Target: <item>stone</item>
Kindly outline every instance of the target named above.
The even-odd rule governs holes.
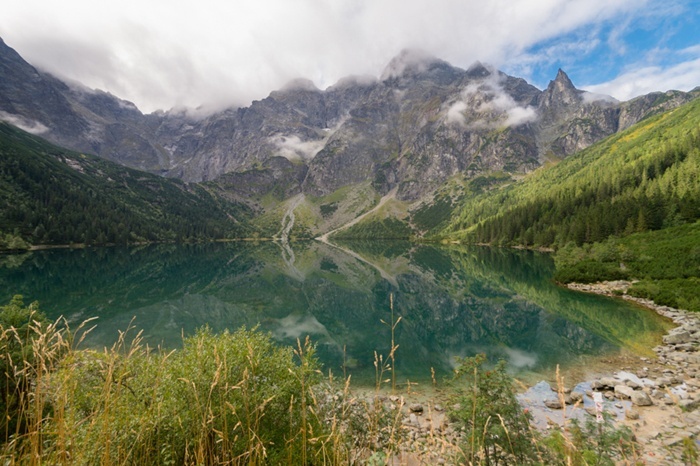
[[[679,402],[679,406],[685,411],[689,412],[694,411],[700,407],[700,399],[684,399]]]
[[[649,406],[653,405],[651,398],[647,394],[642,391],[633,391],[630,398],[633,404],[637,406]]]
[[[424,409],[422,405],[417,403],[416,403],[409,405],[409,411],[413,413],[423,413]]]
[[[669,334],[664,336],[663,340],[665,344],[673,345],[678,344],[689,343],[692,339],[691,334],[687,331],[681,328],[681,330],[675,332],[672,330]]]
[[[602,387],[602,389],[613,389],[619,382],[615,379],[611,377],[602,377],[599,381],[599,382]]]
[[[560,401],[557,399],[548,399],[544,401],[544,405],[549,408],[552,409],[562,409],[562,405]]]
[[[642,385],[641,384],[634,380],[625,380],[625,385],[633,389],[641,389],[642,387]]]
[[[633,408],[629,408],[631,409],[626,410],[625,415],[626,418],[630,420],[637,420],[641,417],[640,416],[639,412],[635,409]]]
[[[583,401],[583,397],[584,397],[583,393],[575,391],[571,391],[570,397],[572,404],[579,403]]]
[[[630,399],[633,393],[634,393],[634,389],[626,385],[616,385],[614,388],[614,392],[616,397],[620,399]]]
[[[679,351],[689,352],[693,352],[697,351],[697,347],[692,343],[684,343],[676,346],[676,350]]]

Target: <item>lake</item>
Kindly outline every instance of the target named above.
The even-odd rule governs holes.
[[[176,349],[183,338],[206,324],[216,331],[257,326],[283,344],[292,344],[308,335],[317,345],[319,358],[335,375],[352,374],[353,380],[370,385],[375,380],[374,351],[386,358],[391,347],[392,298],[395,327],[397,381],[430,381],[432,368],[438,378],[450,374],[457,358],[484,352],[491,360],[506,359],[512,372],[523,374],[552,374],[557,364],[565,367],[595,357],[627,351],[647,355],[669,325],[652,312],[623,301],[571,291],[552,283],[553,263],[549,254],[498,248],[452,245],[446,246],[383,241],[345,243],[333,246],[315,240],[288,244],[265,242],[254,244],[246,242],[81,249],[56,249],[0,257],[0,297],[4,305],[15,294],[23,294],[26,303],[37,300],[42,311],[52,320],[64,315],[72,327],[97,315],[96,326],[84,343],[92,348],[112,344],[129,325],[141,330],[147,343]]]

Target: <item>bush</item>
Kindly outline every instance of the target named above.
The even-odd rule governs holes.
[[[27,418],[22,415],[25,410],[31,385],[35,382],[35,377],[30,369],[35,365],[36,354],[33,349],[34,340],[42,333],[42,328],[47,322],[46,318],[39,310],[36,301],[25,307],[22,295],[15,295],[8,305],[0,306],[0,410],[4,418],[0,426],[0,436],[7,441],[11,435],[19,435],[26,431]]]
[[[586,259],[571,265],[558,267],[554,275],[554,279],[561,283],[568,283],[572,282],[585,283],[592,283],[605,280],[618,280],[630,278],[628,272],[621,269],[618,263],[605,263],[590,259]]]
[[[462,360],[452,381],[454,393],[451,402],[454,407],[449,413],[451,420],[460,424],[465,430],[466,443],[463,448],[467,464],[493,465],[500,464],[528,464],[536,462],[537,455],[530,426],[531,415],[523,410],[516,398],[512,378],[507,374],[505,361],[500,361],[491,371],[483,368],[487,358],[481,354],[474,357]]]
[[[628,291],[630,295],[654,301],[657,305],[664,305],[696,312],[700,312],[700,279],[696,277],[692,277],[684,279],[679,278],[671,280],[643,280],[633,285]]]
[[[611,466],[622,463],[618,461],[634,455],[635,444],[633,432],[627,427],[615,428],[610,413],[604,413],[604,421],[599,424],[593,418],[588,418],[582,426],[578,420],[572,419],[567,433],[560,429],[556,429],[550,433],[543,439],[543,443],[546,447],[547,464],[574,466],[585,466],[590,465]],[[628,461],[623,464],[630,464]]]

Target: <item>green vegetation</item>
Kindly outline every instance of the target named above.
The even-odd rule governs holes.
[[[382,219],[374,218],[369,220],[360,222],[348,228],[346,228],[332,235],[333,239],[385,239],[399,240],[408,239],[412,237],[414,233],[410,226],[404,222],[395,218],[389,217]]]
[[[19,415],[23,404],[31,392],[32,385],[36,383],[36,374],[31,370],[39,361],[31,349],[36,340],[43,332],[47,322],[43,314],[39,312],[37,302],[25,307],[22,296],[16,294],[8,304],[0,307],[0,329],[3,333],[0,337],[0,413],[4,413],[0,427],[0,439],[6,441],[13,435],[26,433],[28,427],[25,419]]]
[[[31,244],[119,244],[156,241],[187,241],[239,237],[249,232],[246,225],[251,214],[247,208],[215,197],[203,185],[187,184],[126,168],[93,156],[83,155],[59,148],[4,123],[0,123],[0,201],[3,206],[0,210],[0,249],[26,249]]]
[[[56,324],[45,324],[34,304],[24,308],[21,297],[15,297],[9,305],[0,308],[0,361],[3,371],[3,437],[0,441],[0,458],[7,464],[143,464],[163,465],[235,464],[352,464],[389,455],[397,449],[399,417],[380,403],[360,401],[349,393],[348,384],[341,388],[322,380],[314,348],[308,340],[294,349],[273,344],[271,337],[254,329],[216,334],[205,328],[185,339],[181,349],[174,351],[155,350],[143,345],[139,334],[129,342],[124,331],[112,348],[101,351],[76,349],[88,331],[82,326],[72,333],[63,320]]]
[[[536,460],[537,452],[533,444],[534,434],[530,427],[531,415],[523,410],[516,398],[512,379],[506,372],[505,362],[501,361],[491,370],[483,369],[486,359],[483,354],[463,360],[455,373],[453,403],[454,408],[450,412],[451,419],[460,422],[465,428],[465,444],[462,448],[465,453],[467,464],[479,463],[486,465],[509,464],[532,464]]]
[[[88,331],[84,325],[72,333],[63,320],[56,324],[45,323],[35,304],[25,307],[19,295],[0,309],[0,362],[3,366],[3,437],[0,441],[0,458],[7,464],[148,464],[159,465],[328,464],[387,464],[409,445],[402,419],[403,398],[396,398],[396,406],[387,406],[378,392],[390,380],[396,346],[393,341],[389,357],[375,354],[376,392],[368,398],[358,396],[349,389],[349,378],[341,385],[322,379],[313,345],[308,340],[294,349],[273,344],[270,336],[253,329],[215,334],[207,327],[184,339],[183,348],[168,352],[143,345],[139,334],[129,342],[126,330],[112,347],[101,351],[78,349]],[[483,355],[464,360],[449,388],[456,404],[450,415],[465,431],[462,445],[442,444],[443,455],[451,461],[477,465],[518,464],[611,464],[633,445],[625,430],[617,430],[608,424],[597,430],[566,429],[544,436],[530,428],[530,416],[519,405],[514,395],[514,384],[502,362],[487,371]],[[401,318],[391,321],[392,329],[398,324]]]
[[[700,312],[700,222],[651,232],[634,234],[620,239],[612,238],[602,242],[577,247],[571,244],[557,251],[555,261],[557,269],[555,279],[562,282],[580,282],[587,283],[602,280],[631,279],[639,279],[628,291],[631,295],[653,300],[655,303]]]
[[[629,294],[651,299],[660,304],[700,311],[700,248],[700,227],[697,222],[700,217],[700,98],[682,107],[650,118],[557,164],[540,169],[524,180],[468,199],[443,233],[446,237],[471,242],[532,247],[548,247],[556,249],[556,280],[563,282],[593,282],[601,280],[633,279],[640,280],[629,289]]]
[[[444,232],[446,236],[462,240],[492,244],[561,247],[570,242],[580,245],[604,240],[611,235],[621,236],[693,222],[700,216],[700,101],[696,100],[671,112],[649,118],[637,125],[553,166],[540,169],[521,182],[467,199],[459,212]]]

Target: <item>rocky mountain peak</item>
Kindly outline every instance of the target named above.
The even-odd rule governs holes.
[[[493,71],[488,67],[480,62],[481,61],[477,61],[470,65],[466,72],[467,76],[472,79],[482,79],[491,75]]]
[[[554,84],[556,86],[560,88],[572,89],[576,89],[572,82],[566,73],[562,69],[558,69],[557,75],[554,81],[550,85]]]
[[[418,74],[427,71],[432,65],[442,61],[431,54],[423,50],[417,49],[403,49],[397,56],[393,58],[385,68],[381,75],[380,80],[385,81],[392,78],[396,78]]]
[[[543,93],[541,101],[541,106],[548,107],[557,107],[575,105],[581,103],[583,91],[578,90],[574,85],[568,76],[563,70],[559,69],[556,78],[548,84],[547,88]]]
[[[348,77],[322,92],[308,79],[295,79],[266,98],[245,107],[199,116],[196,111],[180,110],[143,115],[134,105],[105,92],[69,85],[34,68],[0,40],[0,118],[21,123],[22,127],[32,128],[54,143],[79,151],[93,153],[128,166],[189,181],[213,180],[225,174],[236,174],[232,189],[245,197],[251,195],[253,187],[235,188],[238,181],[257,185],[255,196],[274,191],[282,183],[284,197],[301,192],[322,196],[348,185],[368,185],[382,195],[397,187],[397,198],[416,200],[458,174],[470,177],[490,171],[526,172],[539,166],[542,154],[568,155],[643,118],[661,105],[674,106],[693,97],[683,92],[661,99],[651,95],[624,105],[577,89],[562,69],[544,91],[477,61],[465,71],[420,50],[404,50],[389,62],[380,81],[372,77]]]
[[[284,92],[302,91],[313,92],[321,92],[311,79],[301,78],[297,78],[288,82],[282,87],[281,91]]]

